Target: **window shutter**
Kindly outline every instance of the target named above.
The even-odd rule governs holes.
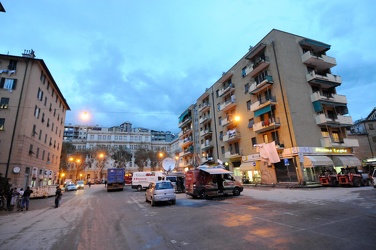
[[[15,90],[16,88],[17,79],[14,79],[12,89]]]

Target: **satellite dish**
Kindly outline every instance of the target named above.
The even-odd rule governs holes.
[[[175,163],[174,159],[168,157],[166,158],[162,161],[162,166],[165,171],[170,171],[174,169],[175,167]]]

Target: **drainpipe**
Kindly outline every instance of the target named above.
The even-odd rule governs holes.
[[[212,94],[211,92],[212,102],[213,112],[214,128],[215,133],[216,141],[215,139],[216,145],[217,157],[217,161],[219,159],[219,155],[218,142],[217,132],[216,119],[216,115],[215,117],[216,111],[214,101],[214,96],[213,87],[211,87],[211,90]]]

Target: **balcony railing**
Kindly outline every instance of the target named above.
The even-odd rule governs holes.
[[[226,86],[219,91],[218,93],[219,97],[220,97],[229,92],[235,90],[234,86],[232,83],[230,84],[227,86]]]
[[[254,61],[253,68],[251,72],[250,73],[251,77],[253,77],[268,67],[270,63],[269,62],[269,58],[267,57],[264,58],[266,59],[260,58]]]
[[[322,101],[334,103],[341,104],[347,104],[347,97],[344,95],[332,94],[329,96],[325,96],[320,94],[320,92],[313,92],[315,93],[311,94],[311,101],[313,102],[318,101]]]
[[[336,87],[341,85],[342,81],[340,76],[335,75],[327,73],[326,75],[321,75],[315,72],[316,71],[311,71],[310,73],[306,74],[306,76],[307,82],[312,83],[318,84],[322,85],[326,87]]]
[[[333,138],[327,137],[325,137],[320,139],[321,145],[323,147],[336,147],[340,148],[355,147],[359,147],[359,143],[357,139],[351,139],[345,138],[342,140],[337,140]]]
[[[337,65],[336,63],[336,59],[332,57],[327,56],[322,54],[314,54],[310,51],[308,51],[302,55],[302,62],[307,65],[313,65],[320,69],[326,70],[324,69],[329,69]]]
[[[268,86],[273,84],[274,83],[272,77],[272,76],[267,75],[264,80],[259,83],[258,82],[254,82],[249,88],[249,93],[252,94],[256,94],[261,91],[268,87]]]
[[[228,159],[234,159],[241,158],[242,156],[239,151],[229,151],[225,152],[225,158]]]
[[[206,115],[208,116],[205,116],[199,119],[199,122],[200,124],[210,121],[211,119],[210,115]]]
[[[203,103],[201,107],[200,107],[198,111],[200,112],[204,112],[209,109],[210,109],[210,107],[209,103]]]
[[[208,135],[211,135],[212,133],[212,131],[210,130],[205,130],[200,132],[200,136],[204,137]]]
[[[350,116],[337,115],[334,117],[328,117],[324,114],[319,114],[315,116],[316,124],[319,125],[326,125],[335,124],[335,126],[341,125],[344,126],[349,126],[353,125],[352,117]]]
[[[260,99],[262,100],[257,101],[251,105],[251,111],[253,112],[266,106],[271,104],[275,104],[277,103],[276,98],[275,96],[271,96],[273,97],[265,98]]]
[[[280,121],[279,117],[275,117],[277,118],[273,118],[267,119],[263,121],[256,123],[254,123],[253,128],[253,129],[256,133],[260,133],[274,129],[279,128],[280,126]]]
[[[187,118],[183,121],[180,123],[179,124],[179,128],[181,128],[188,124],[188,123],[192,121],[192,117],[189,117]]]
[[[226,142],[232,142],[240,139],[241,137],[241,135],[239,131],[228,131],[228,133],[227,134],[223,136],[223,141]]]
[[[203,144],[201,144],[201,150],[205,150],[209,148],[212,148],[213,146],[213,142],[212,141],[208,141]]]
[[[229,110],[234,107],[236,106],[236,101],[235,96],[232,96],[231,99],[225,102],[220,105],[220,111],[225,111]]]
[[[193,140],[191,139],[186,138],[186,139],[183,140],[179,142],[179,147],[183,148],[188,146],[192,144],[193,144]]]

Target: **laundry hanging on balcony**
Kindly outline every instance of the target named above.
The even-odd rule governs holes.
[[[280,161],[280,158],[279,158],[277,150],[276,151],[275,141],[274,141],[270,143],[256,144],[254,145],[259,148],[260,155],[261,159],[261,161],[268,162],[268,164],[281,162]]]

